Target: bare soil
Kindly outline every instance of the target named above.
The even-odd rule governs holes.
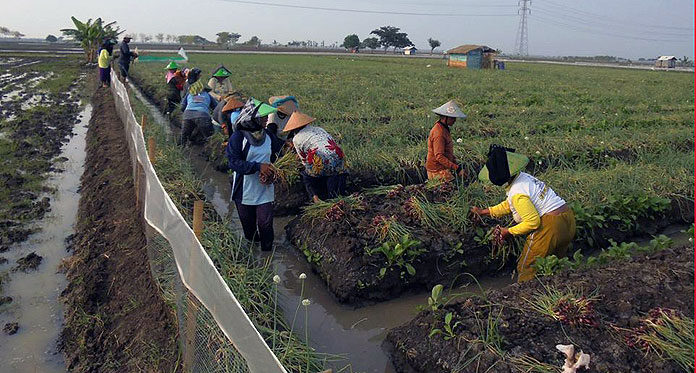
[[[591,355],[591,372],[681,372],[676,362],[660,359],[655,353],[629,346],[632,330],[638,327],[651,310],[658,308],[671,309],[688,316],[692,315],[694,304],[694,247],[681,247],[662,251],[649,255],[638,255],[627,261],[619,261],[585,271],[569,271],[550,277],[510,286],[499,291],[489,291],[486,298],[479,297],[464,299],[436,311],[423,311],[412,321],[389,332],[383,346],[388,349],[399,372],[473,372],[477,371],[506,372],[521,371],[507,361],[503,361],[476,339],[485,334],[488,317],[495,321],[502,340],[501,349],[515,356],[529,355],[541,362],[562,367],[563,355],[555,349],[555,344],[571,344]],[[567,287],[580,290],[587,294],[596,291],[599,298],[593,305],[594,324],[573,326],[529,309],[523,299],[531,299],[550,288],[563,289]],[[455,337],[447,340],[441,335],[429,336],[433,328],[443,328],[445,314],[452,312]]]
[[[87,135],[87,154],[75,237],[70,238],[74,245],[74,255],[66,264],[69,284],[62,297],[66,305],[65,327],[62,333],[61,346],[68,370],[90,372],[113,372],[136,371],[170,372],[178,370],[177,327],[174,311],[163,300],[151,276],[146,249],[146,239],[136,205],[130,159],[122,124],[116,113],[110,90],[99,89],[93,97],[93,113]]]

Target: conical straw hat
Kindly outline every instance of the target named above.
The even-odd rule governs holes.
[[[448,101],[448,102],[437,108],[432,110],[435,113],[444,116],[448,117],[461,118],[465,118],[467,117],[453,100]]]
[[[244,103],[233,98],[229,98],[226,103],[222,110],[223,112],[232,111],[233,111],[244,106]]]
[[[292,112],[292,114],[288,122],[282,132],[287,132],[291,131],[295,129],[301,128],[315,121],[316,119],[309,116],[299,111]]]
[[[273,96],[269,98],[269,102],[272,106],[277,108],[281,112],[285,114],[290,115],[295,111],[299,110],[297,101],[294,96]]]

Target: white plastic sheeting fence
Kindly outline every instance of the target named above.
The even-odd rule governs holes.
[[[133,166],[134,180],[138,180],[142,193],[136,189],[143,207],[145,223],[167,242],[161,242],[158,247],[170,250],[169,255],[175,263],[178,274],[177,282],[181,282],[189,294],[183,294],[187,317],[181,317],[182,313],[179,308],[179,326],[182,331],[196,329],[195,323],[206,316],[197,316],[198,310],[203,306],[206,315],[210,315],[219,329],[236,350],[231,355],[240,354],[250,372],[274,373],[279,372],[286,373],[285,369],[270,349],[221,276],[191,229],[161,184],[148,157],[143,132],[132,110],[127,90],[112,70],[111,75],[111,87],[119,117],[124,124],[125,131]],[[190,343],[180,343],[186,364],[186,356],[192,356],[190,366],[185,368],[195,371],[236,371],[241,362],[224,361],[229,356],[211,345],[220,345],[221,341],[213,341],[205,336],[188,336]],[[201,344],[209,347],[206,356],[195,356],[198,352]],[[195,368],[196,364],[202,365],[202,369]],[[201,339],[208,341],[196,341]]]

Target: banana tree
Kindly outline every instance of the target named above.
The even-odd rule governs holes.
[[[93,21],[89,19],[85,22],[81,22],[73,16],[71,19],[75,26],[75,29],[61,29],[60,31],[66,36],[80,43],[85,53],[85,58],[87,63],[94,63],[96,59],[98,49],[104,39],[111,38],[115,38],[122,33],[115,21],[110,23],[104,24],[101,18],[98,18]]]

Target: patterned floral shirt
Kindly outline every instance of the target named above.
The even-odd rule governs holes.
[[[336,175],[346,172],[345,168],[344,154],[342,150],[332,137],[322,128],[309,125],[299,131],[293,138],[293,144],[302,161],[306,173],[311,176],[318,177]]]

